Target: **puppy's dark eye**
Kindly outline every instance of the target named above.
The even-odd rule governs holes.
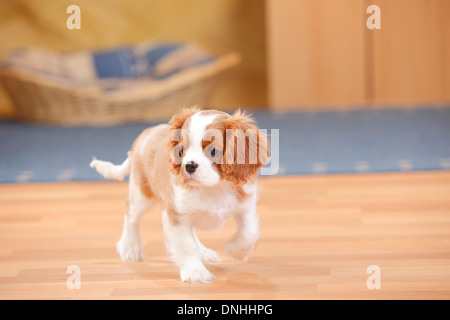
[[[222,156],[220,149],[215,148],[211,147],[208,147],[205,151],[205,155],[214,163],[219,163],[217,162],[221,160],[221,154]]]
[[[184,156],[184,147],[181,147],[179,150],[179,156],[182,157]]]

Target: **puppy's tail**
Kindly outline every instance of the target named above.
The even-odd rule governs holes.
[[[130,158],[128,158],[120,165],[115,165],[111,162],[98,160],[95,157],[90,164],[90,168],[95,168],[98,173],[102,174],[105,178],[123,181],[126,176],[130,174],[130,168],[131,170],[130,162]]]

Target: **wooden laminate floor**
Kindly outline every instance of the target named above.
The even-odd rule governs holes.
[[[418,173],[369,174],[365,175],[301,176],[261,178],[259,210],[261,219],[261,237],[256,248],[246,261],[236,261],[226,256],[224,245],[235,229],[232,220],[218,231],[201,231],[199,237],[203,243],[219,252],[223,261],[206,265],[218,277],[212,284],[189,284],[180,282],[177,268],[169,261],[163,242],[160,206],[154,208],[143,220],[142,234],[146,259],[139,263],[122,263],[115,251],[115,243],[120,238],[127,191],[126,183],[103,182],[0,185],[0,299],[306,299],[450,299],[450,172],[425,172]],[[67,273],[69,265],[79,269],[80,289],[68,289],[67,280],[74,280],[74,273]],[[379,266],[379,272],[367,273],[368,266]],[[370,284],[380,283],[380,289],[368,289],[368,277]]]

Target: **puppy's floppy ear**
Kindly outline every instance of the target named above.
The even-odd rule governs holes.
[[[260,133],[252,118],[248,114],[238,111],[224,120],[225,134],[225,147],[224,156],[221,167],[224,178],[237,184],[246,183],[251,178],[256,175],[258,169],[264,165],[268,161],[269,153],[268,140],[265,134]]]
[[[182,129],[187,119],[197,112],[201,111],[201,109],[197,107],[193,107],[189,108],[184,108],[174,115],[169,122],[169,137],[168,144],[169,162],[173,171],[173,173],[178,174],[180,170],[181,164],[182,158],[181,160],[182,155],[180,151],[183,144],[183,135]],[[186,140],[187,137],[184,138]],[[184,142],[187,143],[187,141]]]

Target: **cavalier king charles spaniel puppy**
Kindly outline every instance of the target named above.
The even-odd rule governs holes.
[[[249,115],[238,111],[231,115],[224,112],[213,110],[202,110],[195,107],[184,109],[172,117],[168,124],[163,124],[148,128],[136,139],[126,160],[120,165],[115,165],[110,162],[94,159],[90,165],[106,178],[121,180],[130,174],[129,183],[128,208],[125,216],[122,235],[116,246],[117,251],[123,261],[137,261],[144,258],[139,229],[140,220],[156,199],[164,203],[163,228],[166,240],[166,246],[175,263],[179,268],[181,281],[207,283],[213,281],[215,277],[205,268],[204,261],[220,261],[219,255],[214,251],[204,246],[196,236],[195,230],[199,228],[211,229],[219,227],[233,215],[237,225],[237,232],[226,245],[227,252],[234,258],[242,259],[251,252],[260,234],[258,213],[256,207],[258,196],[256,177],[257,171],[268,161],[269,153],[267,136],[260,132]]]

